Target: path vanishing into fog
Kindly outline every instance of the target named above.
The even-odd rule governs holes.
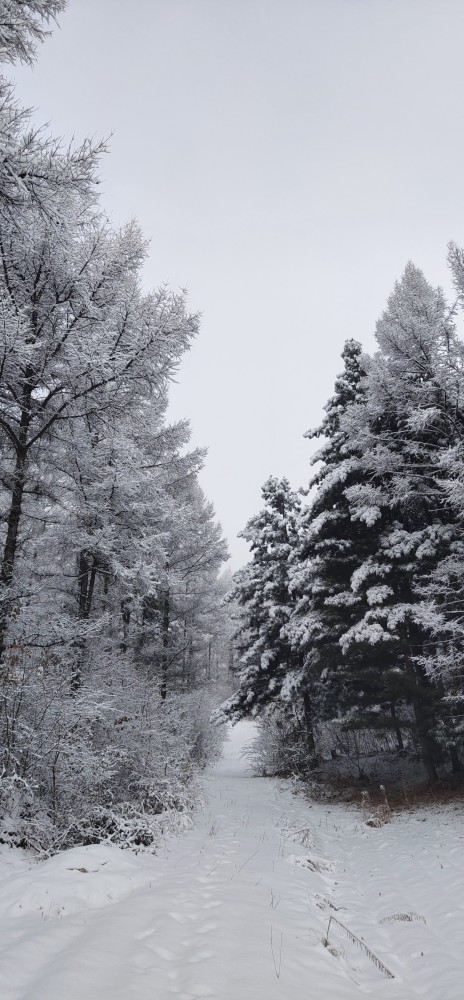
[[[0,997],[4,1000],[178,1000],[339,1000],[364,996],[405,1000],[423,996],[432,1000],[462,1000],[464,978],[464,827],[462,806],[401,816],[380,829],[367,828],[358,809],[310,802],[293,795],[289,784],[250,775],[240,753],[253,731],[249,724],[240,724],[233,731],[220,761],[205,777],[205,807],[196,815],[194,828],[178,838],[170,838],[156,858],[103,846],[74,849],[33,867],[21,852],[4,851],[0,897]],[[323,942],[331,915],[328,948]]]

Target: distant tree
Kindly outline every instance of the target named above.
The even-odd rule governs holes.
[[[300,505],[299,497],[290,489],[288,480],[269,477],[262,489],[264,507],[258,515],[250,519],[242,533],[251,550],[251,561],[235,575],[231,597],[239,605],[239,626],[234,640],[241,656],[238,690],[223,707],[224,714],[235,720],[260,713],[270,703],[290,706],[295,697],[300,665],[284,632],[290,617],[293,601],[289,589],[289,560],[296,538],[296,523]]]
[[[219,570],[228,557],[227,547],[222,536],[222,530],[216,520],[213,507],[206,499],[196,480],[186,480],[176,492],[175,518],[166,547],[166,569],[161,591],[161,622],[162,650],[161,692],[164,699],[170,688],[184,691],[196,687],[199,681],[203,681],[207,672],[208,646],[221,613],[221,595],[216,586]]]

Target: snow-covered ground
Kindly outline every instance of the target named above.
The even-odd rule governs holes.
[[[205,806],[192,831],[168,842],[158,856],[135,855],[110,847],[78,848],[36,865],[22,852],[5,850],[1,856],[0,919],[0,1000],[146,1000],[215,998],[221,1000],[349,1000],[363,995],[394,1000],[462,1000],[464,993],[464,811],[458,806],[399,815],[381,829],[368,828],[355,808],[310,803],[292,794],[289,785],[248,775],[239,751],[252,732],[248,723],[234,728],[221,760],[205,779]],[[328,947],[323,944],[331,916]]]

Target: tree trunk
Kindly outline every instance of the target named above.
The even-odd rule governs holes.
[[[78,622],[88,621],[90,614],[97,571],[97,558],[83,549],[79,555],[78,572]],[[85,642],[83,638],[79,637],[76,643],[77,652],[75,664],[73,665],[71,677],[71,689],[74,694],[79,690],[82,682],[82,671]]]
[[[315,759],[316,755],[315,744],[314,739],[313,720],[311,703],[309,694],[306,691],[303,696],[303,704],[306,735],[306,740],[308,751],[309,759]]]
[[[162,702],[167,698],[167,683],[169,659],[169,639],[170,617],[170,593],[167,581],[163,591],[162,614],[162,671],[160,692]]]
[[[229,641],[228,660],[228,678],[234,675],[234,649],[233,645],[231,641]]]
[[[457,750],[455,746],[451,746],[449,749],[450,758],[452,767],[452,772],[456,774],[462,772],[462,765],[458,755]]]
[[[397,743],[397,747],[399,751],[404,751],[404,744],[400,727],[395,724],[394,730],[396,737]],[[394,704],[392,704],[390,708],[392,718],[396,720],[396,713]]]
[[[7,530],[1,568],[1,582],[8,587],[12,581],[17,547],[18,533],[22,510],[22,506],[25,484],[25,468],[26,456],[22,449],[17,452],[14,476],[14,483],[7,523]]]
[[[128,599],[123,599],[121,602],[122,629],[123,633],[120,645],[121,652],[127,652],[127,642],[131,616],[131,611]]]
[[[189,642],[188,646],[187,667],[187,690],[192,686],[194,678],[193,677],[193,640],[192,631],[190,630]]]
[[[12,583],[18,543],[18,534],[21,517],[25,483],[26,461],[26,451],[21,447],[17,447],[13,489],[7,521],[7,529],[0,573],[0,580],[4,589],[8,590]],[[0,665],[3,661],[5,649],[5,638],[8,625],[9,612],[8,607],[8,598],[5,594],[2,604],[3,604],[0,615]]]
[[[438,774],[436,768],[434,757],[432,742],[429,735],[428,728],[420,698],[416,696],[413,700],[413,707],[416,723],[418,737],[422,752],[422,758],[430,784],[436,784],[438,780]]]
[[[427,713],[424,707],[424,702],[420,686],[421,684],[426,692],[427,680],[425,673],[421,673],[421,668],[410,661],[406,660],[405,667],[412,683],[411,700],[416,723],[416,729],[422,753],[422,759],[430,784],[436,784],[438,780],[433,742],[430,736],[430,731],[433,727],[431,712]],[[416,641],[416,647],[419,647],[420,637]]]

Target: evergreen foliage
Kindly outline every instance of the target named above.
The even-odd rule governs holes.
[[[288,631],[293,647],[297,649],[304,664],[305,681],[316,718],[328,719],[339,710],[348,711],[360,698],[353,661],[348,664],[342,654],[340,639],[356,618],[358,598],[352,593],[351,580],[369,546],[365,526],[352,520],[346,490],[362,478],[359,465],[360,456],[343,427],[343,418],[349,407],[364,408],[365,402],[362,381],[364,373],[360,344],[352,340],[345,344],[342,356],[345,363],[344,372],[336,379],[334,395],[325,406],[326,415],[320,427],[307,433],[308,438],[325,437],[325,442],[311,460],[317,467],[309,487],[315,491],[307,507],[303,508],[298,525],[298,539],[291,558],[291,587],[295,602]],[[364,659],[358,656],[357,673],[361,668]]]
[[[285,634],[285,628],[290,618],[292,603],[289,587],[289,560],[296,538],[296,521],[300,506],[299,498],[290,488],[288,480],[270,477],[262,487],[263,508],[258,515],[249,521],[241,535],[249,542],[252,559],[235,577],[235,585],[230,598],[236,601],[239,608],[239,626],[234,639],[242,656],[239,689],[224,706],[224,715],[235,720],[248,715],[254,715],[274,699],[291,702],[298,684],[298,665],[291,646]]]
[[[463,391],[463,345],[456,333],[455,309],[464,302],[464,253],[451,245],[450,262],[458,295],[456,307],[450,310],[441,291],[431,287],[414,264],[408,264],[376,328],[378,351],[371,359],[356,341],[347,341],[343,353],[344,371],[338,378],[321,425],[306,436],[325,440],[311,462],[317,467],[310,483],[308,503],[297,513],[286,554],[286,616],[275,617],[282,624],[278,635],[267,635],[261,619],[255,617],[256,635],[251,631],[252,610],[259,599],[262,574],[256,555],[237,579],[237,593],[249,616],[248,631],[242,633],[242,661],[245,666],[234,705],[237,715],[274,708],[274,715],[287,711],[286,688],[259,674],[266,694],[257,698],[257,677],[248,666],[261,642],[266,645],[269,663],[285,644],[288,662],[299,667],[294,673],[293,703],[303,696],[307,715],[313,725],[333,720],[347,728],[394,733],[400,751],[407,745],[418,749],[431,782],[437,779],[437,767],[446,761],[459,770],[464,697],[463,676],[463,533],[464,495],[462,487]],[[266,534],[266,521],[252,518],[254,551],[258,553]]]

